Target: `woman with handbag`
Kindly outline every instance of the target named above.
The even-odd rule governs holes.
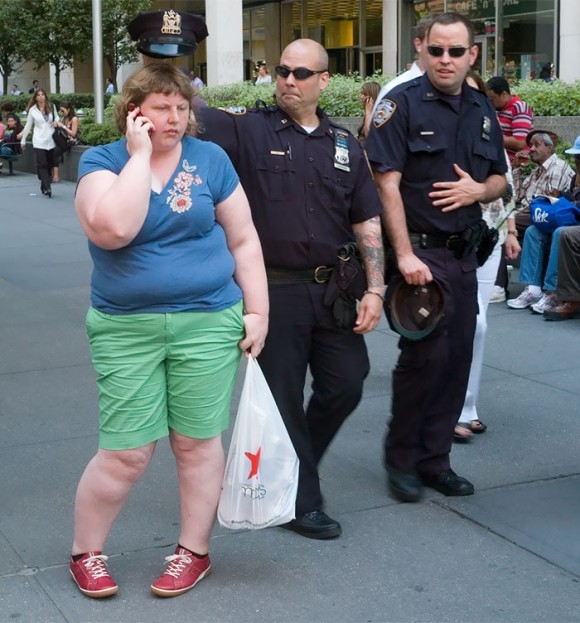
[[[53,124],[57,118],[56,108],[50,102],[44,89],[38,89],[32,96],[27,107],[27,118],[24,130],[16,137],[20,140],[22,150],[26,149],[26,138],[34,127],[32,142],[35,154],[38,178],[41,182],[41,193],[51,198],[51,191],[52,171],[55,164],[55,143],[53,139]]]
[[[62,161],[62,155],[70,150],[74,145],[78,144],[78,140],[80,132],[79,119],[72,104],[68,101],[64,101],[61,105],[59,111],[62,116],[60,121],[54,121],[55,134],[58,133],[62,137],[62,141],[55,136],[55,141],[56,145],[55,154],[56,165],[53,169],[53,183],[60,183],[58,163]]]

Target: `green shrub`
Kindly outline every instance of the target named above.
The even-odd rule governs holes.
[[[540,80],[525,80],[515,84],[510,90],[527,103],[532,109],[535,116],[578,116],[580,112],[580,81],[570,84],[558,80],[550,84]]]
[[[274,84],[269,84],[255,85],[251,82],[247,82],[211,87],[204,87],[200,93],[200,97],[211,107],[224,107],[239,106],[254,107],[257,100],[261,100],[268,105],[273,105]]]
[[[517,94],[532,107],[535,116],[578,116],[580,112],[580,82],[569,84],[558,80],[551,84],[538,80],[525,80],[517,83],[512,87],[512,92]],[[328,87],[321,95],[320,106],[332,117],[361,117],[363,113],[359,98],[360,88],[363,82],[373,80],[383,85],[392,77],[379,74],[363,79],[358,74],[346,75],[337,74],[332,76]],[[76,110],[82,110],[85,114],[81,121],[82,131],[82,143],[89,145],[102,144],[117,140],[120,136],[112,120],[114,103],[118,95],[104,94],[105,112],[105,123],[99,124],[94,123],[94,93],[77,93],[73,94],[48,94],[57,107],[63,100],[71,101]],[[258,100],[270,105],[274,103],[274,84],[256,85],[249,81],[235,84],[204,88],[200,94],[210,107],[225,107],[238,106],[255,107]],[[30,97],[29,93],[18,96],[0,96],[0,111],[15,110],[20,113],[25,109]],[[563,143],[556,148],[559,154],[571,145]]]
[[[382,85],[388,81],[389,76],[377,75],[363,79],[355,74],[348,76],[337,74],[331,77],[329,85],[322,94],[320,102],[321,107],[332,117],[341,117],[362,116],[363,112],[359,96],[362,83],[373,79]],[[274,102],[275,84],[254,85],[251,81],[215,87],[205,87],[200,94],[210,107],[224,107],[239,106],[254,107],[258,99],[271,106]]]
[[[122,136],[117,128],[116,124],[112,120],[107,120],[102,123],[95,123],[94,118],[91,120],[87,120],[83,119],[81,123],[81,141],[83,145],[92,145],[90,146],[107,144],[119,140]]]
[[[48,94],[50,100],[58,109],[61,103],[68,100],[76,110],[84,110],[87,108],[94,108],[94,93],[86,93],[53,94]],[[25,111],[32,95],[28,94],[23,94],[18,96],[5,95],[0,97],[0,109],[3,115],[7,112],[14,111],[19,114]],[[114,96],[110,94],[104,94],[104,104],[107,105]]]

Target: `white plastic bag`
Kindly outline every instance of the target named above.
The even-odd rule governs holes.
[[[259,529],[283,524],[295,518],[295,503],[297,494],[299,461],[276,404],[259,365],[251,356],[247,363],[246,374],[226,463],[225,472],[218,509],[218,519],[221,526],[231,529]]]

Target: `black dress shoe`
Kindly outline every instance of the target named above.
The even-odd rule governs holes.
[[[338,521],[332,519],[322,511],[316,510],[299,516],[295,519],[281,526],[282,527],[293,531],[307,538],[318,539],[329,539],[337,537],[342,534],[342,529]]]
[[[472,495],[474,492],[474,485],[466,479],[457,475],[453,470],[449,469],[434,475],[422,475],[421,478],[424,484],[429,487],[434,489],[447,496],[461,496]]]
[[[412,471],[402,471],[387,467],[388,477],[388,483],[390,494],[396,499],[402,502],[416,502],[421,499],[422,491],[422,487],[420,479],[416,472]]]

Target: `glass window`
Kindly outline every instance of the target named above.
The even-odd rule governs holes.
[[[358,20],[359,16],[359,2],[351,0],[306,0],[305,5],[308,32],[307,36],[320,42],[326,49],[351,48],[359,44]]]
[[[365,39],[364,45],[367,47],[382,46],[382,17],[383,11],[382,4],[382,0],[368,0],[365,5],[365,20],[364,25],[365,31],[364,35]]]
[[[474,23],[477,44],[480,50],[480,56],[475,67],[484,74],[501,73],[511,83],[520,79],[539,78],[541,70],[554,61],[556,49],[554,33],[555,15],[555,0],[497,0],[502,3],[496,16],[496,0],[413,0],[416,20],[432,12],[455,11],[469,17]],[[496,26],[502,41],[503,51],[502,59],[496,59]],[[499,17],[500,24],[496,25],[496,17]]]
[[[281,37],[282,49],[292,41],[302,37],[302,0],[295,0],[291,2],[284,2],[281,7]]]

